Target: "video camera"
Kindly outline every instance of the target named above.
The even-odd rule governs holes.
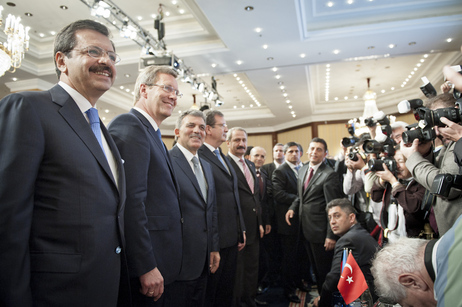
[[[448,197],[448,196],[450,192],[451,188],[462,189],[462,177],[461,175],[449,174],[440,174],[436,175],[432,184],[430,191],[432,194],[444,197]]]

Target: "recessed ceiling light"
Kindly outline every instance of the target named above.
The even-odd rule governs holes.
[[[385,90],[383,89],[382,88],[381,93],[385,93]]]
[[[167,17],[170,16],[171,13],[168,11],[166,12],[165,13],[165,14]]]
[[[330,67],[330,64],[326,64],[326,67]]]
[[[244,8],[246,11],[250,11],[254,10],[254,7],[253,6],[247,6]]]
[[[290,103],[292,101],[288,99],[287,98],[286,103]]]
[[[391,49],[396,47],[396,45],[394,44],[390,44],[387,46]]]
[[[280,86],[280,89],[283,90],[285,89],[285,86]]]
[[[277,67],[273,67],[272,70],[274,72],[275,72],[279,69]]]
[[[453,39],[452,38],[448,38],[445,40],[449,43],[452,42]]]
[[[243,108],[245,108],[245,105],[240,106]]]
[[[421,59],[420,61],[421,63],[425,62],[425,59]]]
[[[124,74],[125,77],[128,78],[131,76],[131,75],[127,73],[128,74]]]
[[[238,107],[236,105],[232,108],[236,109]]]
[[[326,6],[331,7],[335,6],[333,5],[335,4],[331,1],[330,1],[326,3]]]
[[[141,16],[137,16],[137,20],[140,21],[144,18]]]
[[[297,116],[294,114],[291,116],[295,118]]]
[[[289,105],[288,108],[291,109],[294,107],[291,105]]]
[[[49,32],[51,35],[55,35],[57,33],[55,31],[51,31]]]
[[[30,17],[34,16],[33,15],[32,13],[28,12],[27,13],[26,11],[25,16]]]
[[[182,113],[181,109],[180,111],[179,109],[178,113]]]
[[[106,120],[106,117],[102,117],[102,120]]]
[[[237,79],[239,82],[240,78],[241,77],[236,77],[236,81]]]
[[[268,47],[268,45],[266,44],[262,46],[264,48],[262,49],[267,49]]]
[[[171,2],[174,6],[175,4],[176,6],[177,2],[176,0],[172,0]]]
[[[61,5],[60,8],[63,10],[67,10],[68,8],[69,7],[65,5]]]
[[[428,58],[429,55],[428,54],[424,54],[423,56],[424,58]]]
[[[13,76],[12,81],[17,81],[18,80],[15,76],[14,78]]]
[[[185,10],[184,9],[180,9],[179,12],[180,14],[184,14],[185,12]]]
[[[239,60],[235,62],[239,65],[243,64],[242,63],[242,61]]]
[[[347,0],[347,4],[352,4],[355,2],[352,0]]]
[[[391,87],[392,92],[395,88],[396,87]]]
[[[237,74],[233,74],[234,77],[237,77]]]
[[[301,58],[305,58],[306,56],[307,55],[303,53],[301,54],[300,55]]]
[[[280,79],[282,77],[280,75],[276,75],[275,77],[276,79]]]
[[[354,99],[358,99],[358,96],[356,95],[355,94]]]
[[[289,95],[287,93],[283,93],[283,96],[286,97]]]
[[[255,32],[259,33],[263,30],[261,28],[255,28]]]
[[[128,88],[124,90],[128,93],[129,91],[130,93],[130,89]]]
[[[124,86],[120,86],[119,88],[123,90],[124,88]]]
[[[332,51],[334,52],[332,53],[336,54],[340,53],[340,50],[337,49]]]
[[[338,97],[335,97],[334,100],[338,101]]]
[[[44,36],[45,38],[45,34],[43,33],[39,33],[39,36],[43,38]]]
[[[109,113],[111,111],[109,109],[105,109],[105,113]]]

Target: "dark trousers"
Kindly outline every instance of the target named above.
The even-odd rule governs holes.
[[[235,282],[238,248],[237,250],[237,243],[235,246],[220,249],[220,266],[214,274],[209,274],[208,279],[206,293],[206,306],[210,307],[214,306],[219,307],[228,307],[232,306],[233,296],[233,291]]]
[[[235,293],[234,294],[235,306],[255,306],[255,300],[258,283],[258,273],[259,251],[259,240],[249,245],[246,245],[238,254],[237,268],[235,285],[234,289]]]
[[[297,285],[301,284],[303,279],[309,275],[309,259],[302,242],[297,235],[287,235],[279,234],[282,248],[282,275],[283,289],[286,294],[295,292]]]
[[[194,280],[188,281],[176,281],[172,283],[170,287],[171,291],[168,292],[165,298],[165,307],[173,306],[196,307],[201,307],[205,306],[206,291],[207,283],[208,265],[207,265],[200,277]]]
[[[318,289],[320,291],[327,275],[330,271],[334,254],[334,250],[328,251],[325,250],[324,243],[312,243],[308,241],[304,240],[306,249],[315,275]]]
[[[259,285],[266,286],[274,285],[280,277],[281,273],[281,268],[282,254],[281,245],[279,241],[279,237],[277,233],[277,229],[273,227],[270,233],[264,236],[260,241],[260,253],[259,276]]]

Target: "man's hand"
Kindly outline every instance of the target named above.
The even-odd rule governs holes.
[[[265,233],[265,231],[262,225],[260,225],[259,228],[260,234],[260,238],[264,238],[263,237]]]
[[[292,210],[288,210],[285,216],[285,219],[288,225],[291,226],[290,219],[293,218],[294,214],[294,211]]]
[[[335,246],[336,240],[331,239],[327,238],[326,237],[324,246],[326,251],[328,251],[333,250]]]
[[[440,88],[442,93],[446,93],[450,92],[451,88],[452,90],[452,85],[451,87],[450,82],[447,81],[443,83]]]
[[[271,225],[265,225],[265,235],[269,234],[271,231],[271,227],[272,229]]]
[[[316,297],[313,301],[313,307],[318,307],[319,299],[320,301],[320,296]]]
[[[445,138],[454,141],[458,141],[462,136],[462,126],[456,123],[451,121],[444,117],[441,117],[440,121],[445,124],[446,124],[447,127],[439,127],[436,129],[437,135],[441,135]]]
[[[164,291],[164,280],[162,275],[158,269],[154,267],[154,269],[140,276],[141,287],[140,291],[143,295],[154,298],[154,301],[156,301],[160,298]]]
[[[246,241],[246,234],[247,233],[243,232],[243,241],[245,241],[241,243],[240,241],[238,244],[238,251],[240,251],[245,247]]]
[[[402,142],[401,143],[400,150],[402,153],[406,158],[407,159],[414,153],[418,151],[419,142],[418,138],[414,139],[410,147]]]
[[[214,274],[216,272],[219,267],[220,260],[220,256],[219,252],[211,252],[210,255],[210,264],[209,269],[210,267],[210,273]]]
[[[384,171],[378,171],[374,173],[384,181],[388,182],[393,185],[396,182],[398,182],[397,178],[394,176],[388,168],[386,164],[383,164]]]
[[[359,153],[356,153],[357,160],[355,161],[352,160],[347,157],[349,156],[346,156],[345,160],[345,164],[349,170],[353,171],[362,169],[365,165],[365,161],[362,158]]]
[[[449,66],[445,66],[443,69],[443,73],[447,80],[451,81],[454,85],[454,86],[458,91],[462,91],[462,75],[457,72],[454,70]]]

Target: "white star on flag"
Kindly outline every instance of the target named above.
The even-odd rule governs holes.
[[[349,276],[346,281],[349,282],[350,285],[353,281],[354,283],[352,276]]]

